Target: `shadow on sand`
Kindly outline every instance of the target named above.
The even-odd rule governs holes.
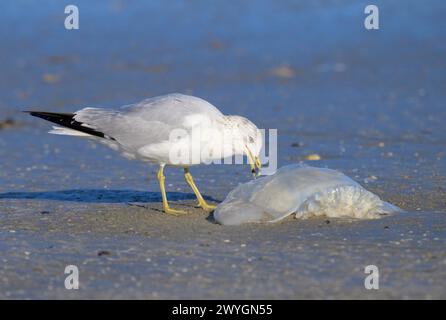
[[[23,199],[46,200],[68,201],[88,203],[115,203],[148,202],[162,202],[161,192],[150,192],[131,190],[118,190],[96,189],[81,189],[79,190],[64,190],[56,191],[34,192],[14,192],[0,193],[0,199]],[[169,192],[167,195],[169,201],[188,200],[192,200],[197,199],[193,193]],[[210,201],[221,202],[211,197],[204,196],[205,199]]]

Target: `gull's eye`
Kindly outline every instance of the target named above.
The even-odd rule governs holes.
[[[249,137],[249,143],[254,143],[254,138],[253,137]]]

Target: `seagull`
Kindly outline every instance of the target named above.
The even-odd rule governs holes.
[[[198,97],[176,93],[149,98],[134,104],[123,106],[117,109],[87,107],[73,113],[62,113],[38,111],[24,111],[33,116],[38,117],[57,124],[49,133],[87,138],[106,145],[129,159],[142,161],[151,164],[159,164],[159,169],[157,175],[163,202],[163,209],[166,214],[177,215],[185,214],[185,211],[171,208],[168,202],[165,189],[164,167],[168,165],[183,168],[185,179],[193,191],[198,201],[198,205],[206,211],[214,210],[215,206],[207,203],[202,196],[191,175],[190,166],[221,161],[224,157],[247,156],[253,176],[260,173],[261,164],[259,155],[262,147],[262,134],[255,124],[246,118],[235,115],[225,115],[210,103]]]

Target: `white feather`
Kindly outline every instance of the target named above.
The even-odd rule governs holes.
[[[52,134],[65,135],[75,136],[88,137],[92,137],[91,135],[86,133],[71,129],[62,127],[54,126],[52,128],[48,133]]]

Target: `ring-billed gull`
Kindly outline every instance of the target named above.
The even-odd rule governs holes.
[[[215,206],[207,204],[194,182],[189,167],[193,165],[238,155],[247,155],[251,168],[251,172],[255,175],[261,166],[259,156],[262,145],[262,136],[260,130],[249,120],[240,116],[223,115],[218,109],[208,102],[198,97],[180,94],[170,94],[147,99],[135,104],[124,106],[117,110],[98,108],[85,108],[73,113],[60,113],[36,111],[25,111],[32,115],[59,124],[49,133],[83,137],[94,140],[105,144],[128,158],[159,164],[159,169],[157,175],[162,196],[164,212],[175,215],[186,212],[170,208],[166,197],[164,169],[166,164],[183,168],[186,180],[196,195],[199,206],[208,211],[214,210]],[[184,155],[178,159],[178,154]]]

